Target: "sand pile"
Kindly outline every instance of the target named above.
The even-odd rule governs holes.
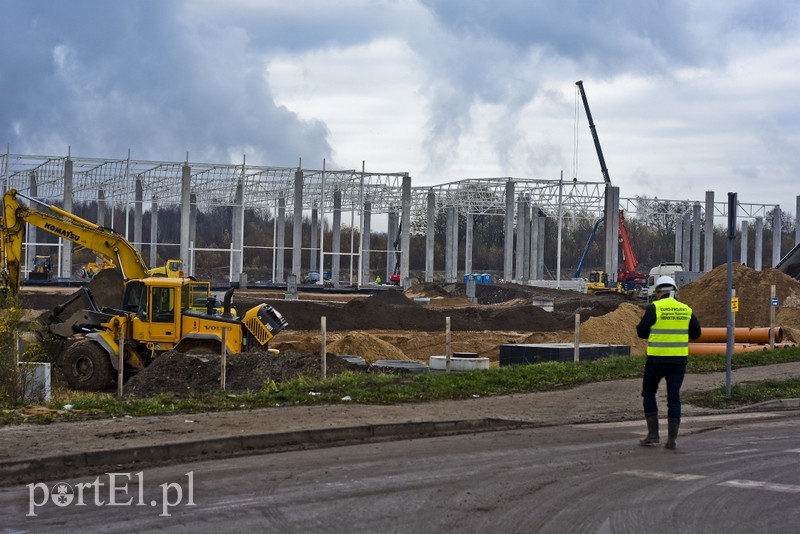
[[[348,355],[361,356],[370,364],[378,360],[411,360],[401,350],[371,334],[363,332],[351,332],[344,335],[339,339],[328,344],[327,352],[343,356]]]
[[[622,303],[617,309],[604,315],[590,318],[580,326],[580,342],[585,343],[594,343],[624,345],[631,346],[631,355],[641,355],[646,353],[646,340],[638,338],[636,331],[636,326],[639,322],[644,312],[642,308],[630,303]]]
[[[770,323],[770,285],[776,285],[776,295],[779,299],[778,317],[781,317],[781,308],[800,307],[800,282],[775,269],[756,271],[738,263],[733,265],[733,287],[739,300],[739,311],[736,315],[736,327],[768,327]],[[727,300],[726,296],[727,278],[727,265],[722,264],[699,279],[681,288],[678,294],[678,298],[692,307],[702,326],[715,327],[726,327]],[[777,326],[790,327],[800,327],[799,323],[777,322]],[[791,314],[787,313],[783,315],[786,321],[793,321]]]

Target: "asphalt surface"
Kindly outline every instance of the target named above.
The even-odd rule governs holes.
[[[141,467],[204,459],[318,447],[521,428],[618,421],[641,421],[640,378],[588,384],[567,390],[494,397],[477,397],[466,400],[383,406],[349,404],[277,407],[253,410],[160,416],[111,418],[43,425],[0,426],[0,486],[79,475],[111,467]],[[774,378],[800,377],[800,362],[736,370],[733,383]],[[800,399],[773,402],[737,410],[717,411],[684,405],[684,420],[693,416],[752,411],[796,410],[800,407]],[[683,390],[684,394],[725,385],[724,372],[702,375],[687,375]],[[659,402],[665,418],[665,402],[662,387]]]

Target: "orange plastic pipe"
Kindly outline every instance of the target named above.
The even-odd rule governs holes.
[[[734,343],[769,343],[770,327],[751,328],[740,327],[734,329]],[[726,343],[727,339],[727,328],[723,327],[703,327],[701,331],[701,335],[697,340],[692,340],[693,343]],[[774,343],[778,343],[782,342],[783,333],[781,327],[776,327]]]
[[[700,355],[722,355],[727,354],[727,343],[689,343],[689,356]],[[759,344],[749,344],[739,343],[733,345],[733,353],[751,352],[756,351],[767,350],[770,346]]]

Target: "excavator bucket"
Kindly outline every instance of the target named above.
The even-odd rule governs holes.
[[[124,293],[125,283],[121,272],[117,269],[110,269],[106,268],[99,271],[92,279],[89,284],[89,287],[96,303],[101,308],[105,307],[118,309],[121,307]]]

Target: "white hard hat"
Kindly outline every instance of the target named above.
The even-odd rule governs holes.
[[[673,278],[667,275],[663,275],[658,278],[655,282],[655,290],[658,291],[677,290],[677,286]]]

